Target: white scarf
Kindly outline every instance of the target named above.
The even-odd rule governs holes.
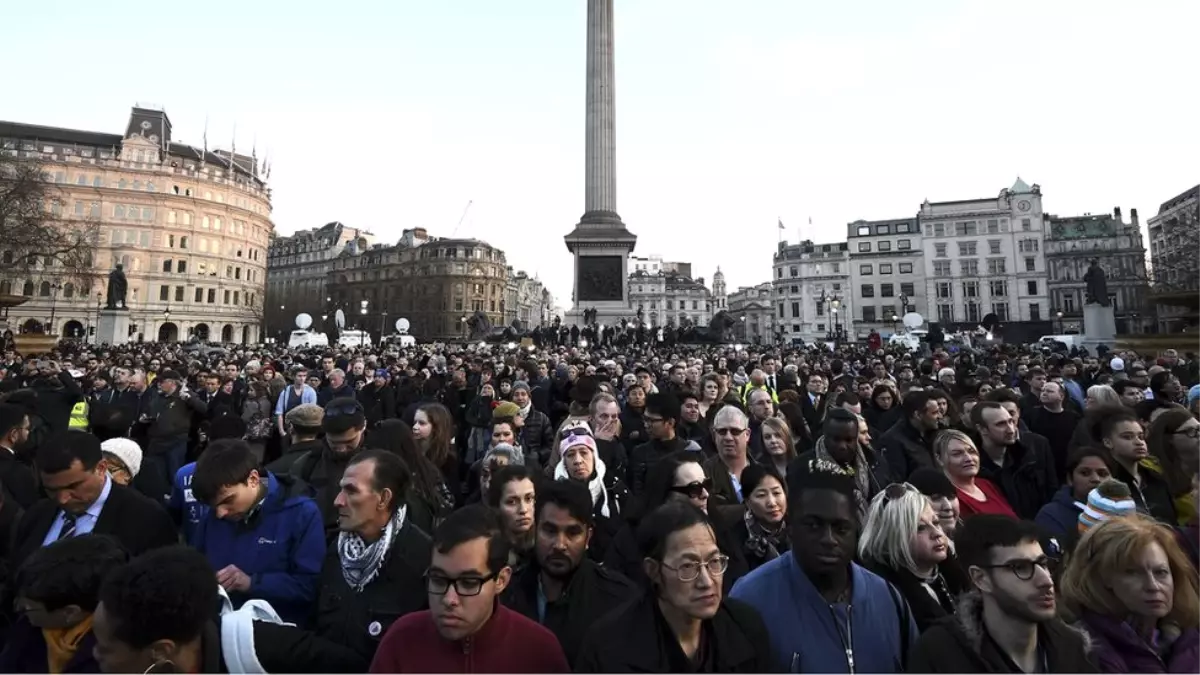
[[[391,548],[395,537],[403,527],[406,517],[407,505],[400,507],[384,528],[379,539],[369,545],[364,542],[359,534],[351,532],[340,532],[337,545],[344,580],[354,591],[359,592],[377,576]]]
[[[587,486],[591,494],[594,506],[598,503],[602,504],[600,514],[605,517],[610,517],[609,503],[607,497],[607,491],[603,484],[606,470],[605,462],[597,455],[594,460],[595,462],[594,477],[588,482]],[[565,461],[560,461],[555,469],[554,480],[570,480]]]
[[[531,411],[532,403],[530,402],[525,406],[521,408],[519,412],[521,417],[524,419],[528,417]]]

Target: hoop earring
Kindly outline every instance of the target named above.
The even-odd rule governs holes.
[[[143,675],[149,675],[159,673],[176,673],[174,661],[168,659],[163,661],[157,661],[149,666],[144,672]]]

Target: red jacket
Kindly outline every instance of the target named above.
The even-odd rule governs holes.
[[[376,652],[370,668],[370,673],[571,673],[570,668],[557,638],[547,629],[527,618],[497,603],[493,615],[478,633],[464,641],[450,642],[440,636],[429,610],[411,613],[395,621],[387,631]]]

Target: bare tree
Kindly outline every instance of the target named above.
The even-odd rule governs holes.
[[[96,219],[63,219],[62,191],[47,179],[38,162],[0,153],[0,257],[0,278],[18,281],[28,280],[45,275],[50,269],[58,270],[58,278],[73,281],[82,289],[89,289],[95,283],[97,275],[94,265],[95,250],[99,242],[100,224]]]

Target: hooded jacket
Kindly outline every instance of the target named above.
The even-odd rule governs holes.
[[[983,602],[979,593],[971,592],[961,598],[955,615],[941,620],[922,634],[913,647],[908,663],[908,672],[923,673],[979,673],[1008,672],[1007,659],[986,634],[982,618]],[[1099,670],[1089,659],[1090,641],[1084,633],[1055,618],[1041,624],[1038,631],[1039,644],[1048,661],[1048,673],[1095,673]]]
[[[1077,506],[1073,494],[1073,488],[1069,485],[1064,485],[1056,492],[1052,501],[1040,508],[1034,521],[1049,535],[1071,538],[1078,529],[1078,518],[1082,510]]]
[[[200,522],[195,535],[195,547],[205,555],[216,572],[233,564],[251,578],[249,591],[229,594],[236,607],[253,598],[268,601],[285,621],[302,625],[316,596],[318,581],[325,555],[325,543],[320,511],[314,502],[268,472],[267,492],[260,506],[246,520],[230,521],[217,518],[215,511],[210,509]]]

